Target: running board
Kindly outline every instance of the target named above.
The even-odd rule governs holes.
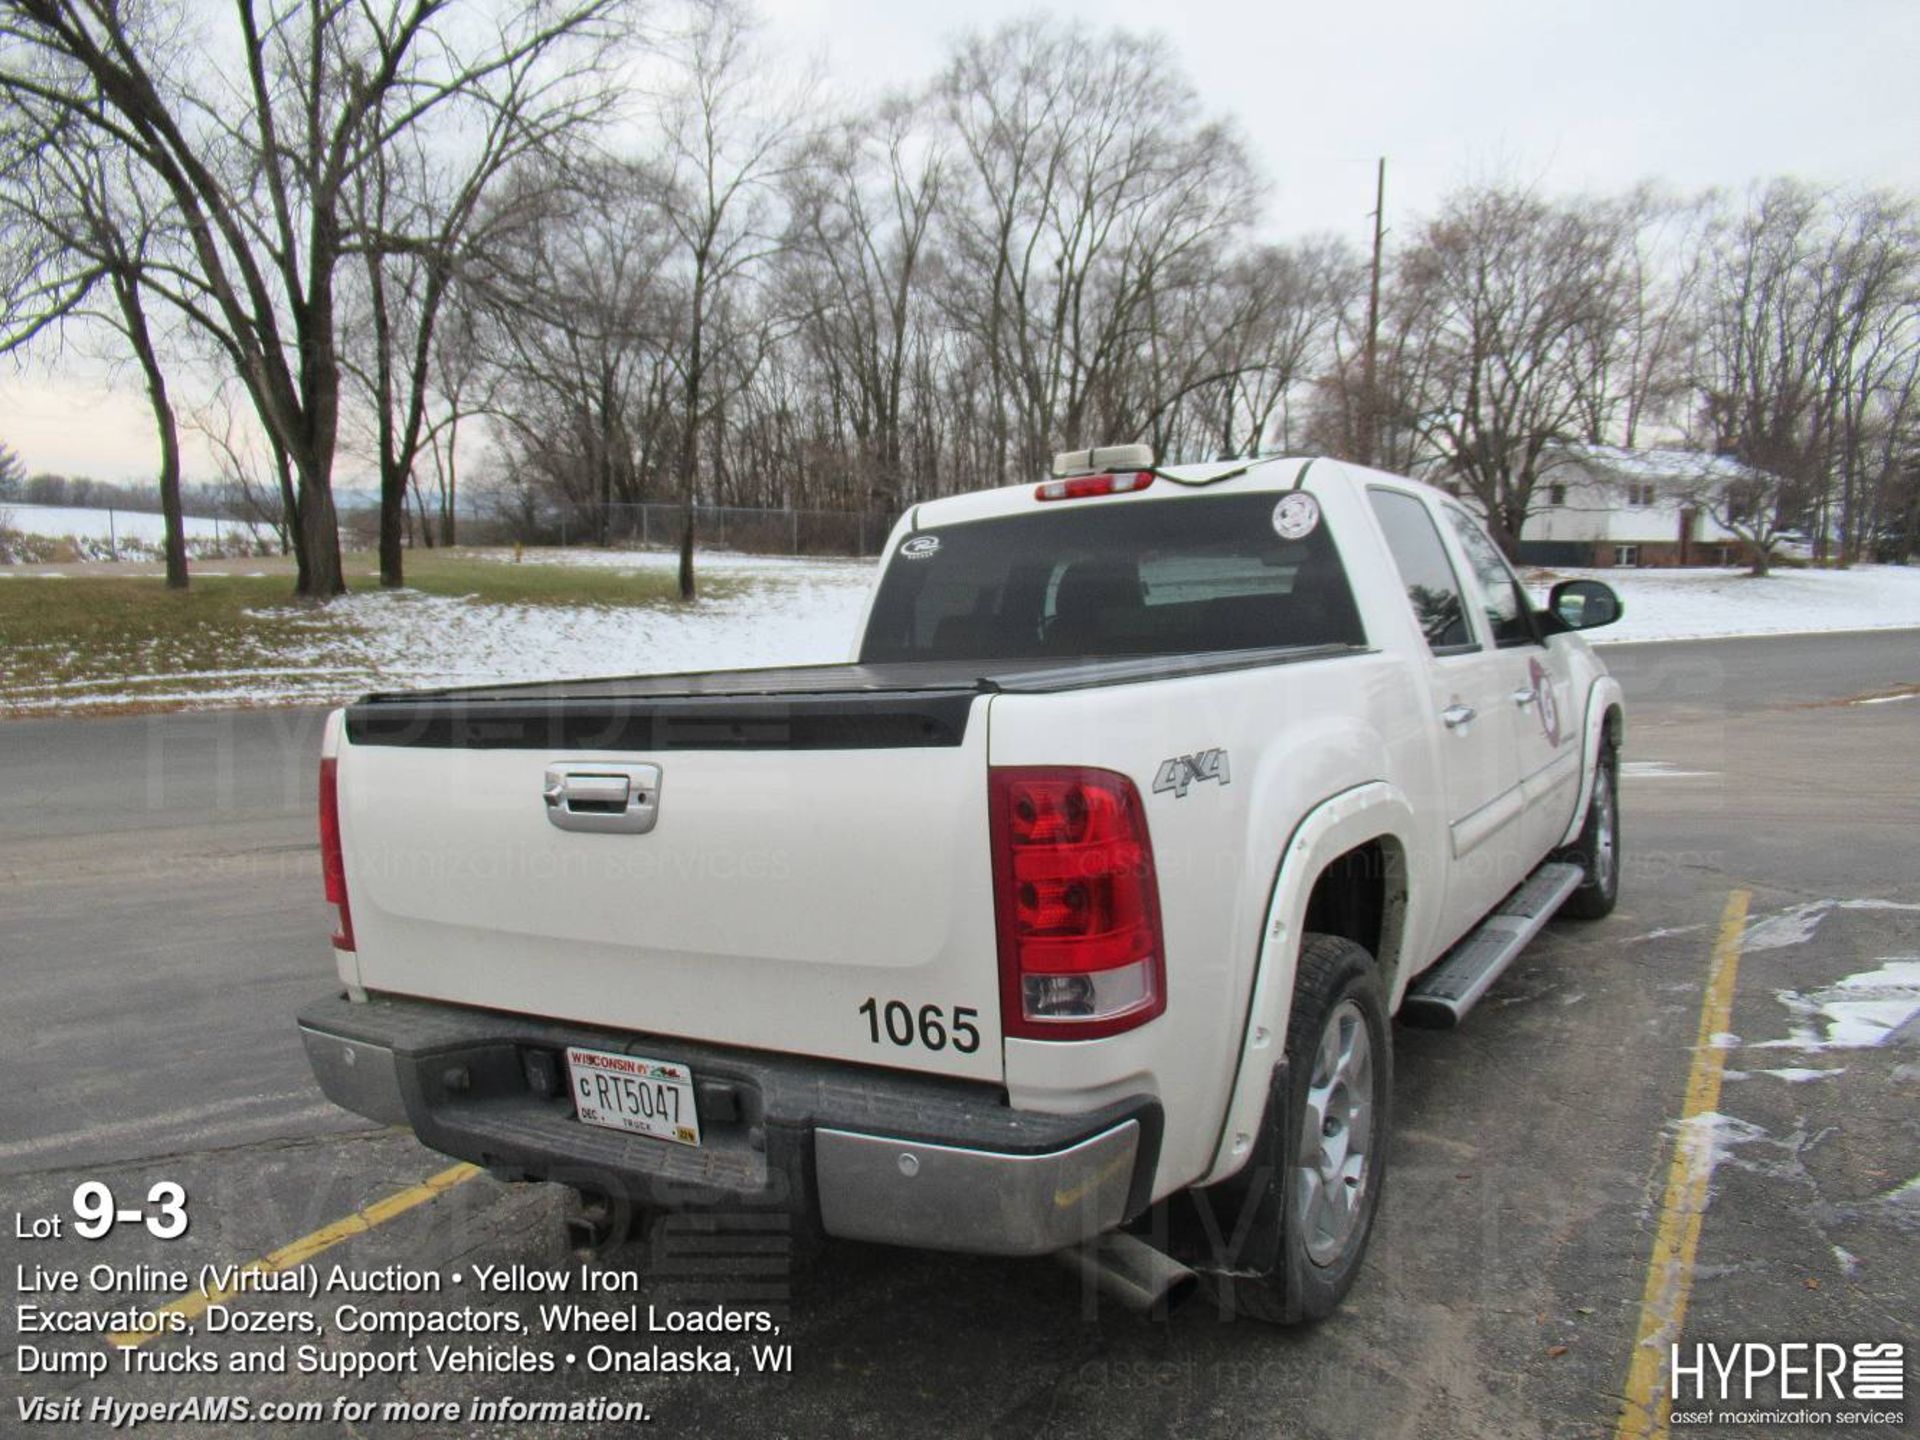
[[[1538,868],[1500,907],[1411,985],[1404,997],[1399,1017],[1407,1024],[1426,1028],[1451,1028],[1457,1025],[1564,902],[1586,879],[1582,867],[1565,863],[1548,863]]]

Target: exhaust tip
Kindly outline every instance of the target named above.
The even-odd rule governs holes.
[[[1089,1285],[1136,1313],[1166,1316],[1192,1298],[1200,1286],[1200,1278],[1192,1269],[1138,1238],[1122,1232],[1110,1232],[1091,1241],[1056,1253],[1055,1258]]]

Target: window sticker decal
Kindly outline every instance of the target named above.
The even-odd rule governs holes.
[[[1299,540],[1312,533],[1318,526],[1320,519],[1320,508],[1314,496],[1296,491],[1284,495],[1275,506],[1272,517],[1273,528],[1278,535],[1287,540]]]

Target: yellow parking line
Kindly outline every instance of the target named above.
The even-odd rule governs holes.
[[[1728,1029],[1750,892],[1736,888],[1728,895],[1713,952],[1682,1112],[1648,1271],[1616,1440],[1658,1440],[1669,1433],[1670,1395],[1666,1361],[1669,1343],[1679,1339],[1690,1294],[1694,1263],[1712,1170],[1712,1135],[1694,1120],[1717,1109],[1726,1054],[1715,1038]]]
[[[333,1222],[240,1268],[248,1272],[274,1272],[289,1269],[356,1235],[362,1234],[483,1173],[478,1166],[461,1162],[416,1185]],[[213,1305],[223,1303],[244,1292],[216,1287],[206,1293],[195,1291],[157,1309],[154,1314],[179,1314],[193,1321]],[[117,1333],[110,1336],[111,1343],[122,1348],[134,1348],[169,1333],[163,1330]]]

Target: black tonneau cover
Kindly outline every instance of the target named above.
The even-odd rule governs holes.
[[[347,734],[351,744],[453,748],[553,748],[651,751],[677,749],[830,749],[956,746],[962,743],[974,699],[985,693],[1044,693],[1182,677],[1360,653],[1360,646],[1322,645],[1211,652],[1191,655],[1032,661],[972,661],[852,663],[577,680],[370,695],[347,710]]]

